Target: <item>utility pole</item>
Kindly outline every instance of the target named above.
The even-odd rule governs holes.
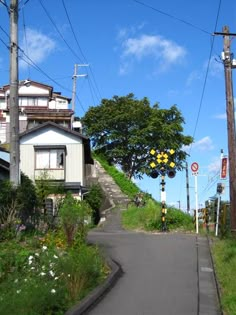
[[[234,114],[235,116],[234,103],[233,91],[232,78],[232,68],[234,68],[232,61],[232,57],[230,49],[230,36],[236,36],[236,35],[229,32],[228,26],[223,26],[223,33],[214,33],[217,35],[223,35],[224,39],[224,49],[222,54],[222,58],[224,63],[225,78],[226,100],[227,127],[228,135],[228,144],[229,166],[229,175],[230,197],[230,211],[231,233],[235,236],[236,234],[236,148],[235,125],[235,121]]]
[[[18,0],[11,0],[10,7],[10,97],[9,101],[10,119],[10,180],[15,188],[20,184],[20,175],[19,164],[20,160],[19,141],[19,128],[18,89]]]
[[[188,162],[186,162],[186,183],[187,199],[187,213],[190,214],[190,199],[189,186],[189,182],[188,167]]]
[[[75,107],[76,91],[76,85],[77,77],[87,77],[87,74],[77,74],[78,67],[87,66],[89,65],[87,64],[82,64],[84,65],[76,64],[74,66],[74,73],[72,77],[73,81],[72,99],[72,106],[73,114],[71,120],[71,129],[73,129],[73,125],[75,113]]]

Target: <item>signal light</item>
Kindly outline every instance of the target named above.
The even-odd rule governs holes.
[[[176,174],[176,171],[174,170],[169,170],[167,174],[169,178],[174,178]]]
[[[159,174],[157,170],[153,170],[150,175],[153,179],[157,178]]]

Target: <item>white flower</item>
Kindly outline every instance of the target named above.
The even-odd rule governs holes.
[[[51,270],[49,272],[52,277],[54,277],[55,273]]]
[[[36,268],[34,267],[29,268],[32,270],[33,270]]]
[[[18,294],[22,291],[20,289],[15,292]]]
[[[45,276],[47,274],[43,272],[40,273],[41,276]]]
[[[55,288],[54,290],[53,288],[51,291],[52,294],[55,294],[56,292]]]
[[[28,260],[31,261],[34,257],[32,255],[28,257]]]
[[[45,266],[43,264],[42,269],[43,270],[45,270]]]
[[[26,278],[25,277],[24,282],[27,282],[29,280]]]
[[[28,264],[29,263],[30,266],[32,264],[32,260],[29,260]]]
[[[42,248],[42,252],[43,251],[47,250],[47,246],[44,245]]]
[[[39,256],[39,253],[35,253],[35,256]]]
[[[58,259],[58,256],[56,256],[55,253],[53,257],[56,259]]]
[[[14,279],[16,280],[13,282],[18,283],[18,279]]]
[[[55,277],[54,280],[58,280],[59,278],[60,277]]]
[[[70,277],[70,274],[68,274],[68,277]]]

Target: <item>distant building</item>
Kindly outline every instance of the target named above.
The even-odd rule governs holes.
[[[19,132],[21,133],[47,121],[51,121],[64,127],[71,129],[71,118],[74,112],[69,107],[71,100],[69,97],[62,96],[60,92],[54,92],[51,86],[30,80],[19,81],[19,88],[18,92],[19,98]],[[6,85],[0,88],[0,143],[9,143],[9,134],[10,130],[9,125],[10,120],[9,113],[9,103],[10,85]]]

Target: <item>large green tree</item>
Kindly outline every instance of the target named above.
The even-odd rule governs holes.
[[[95,152],[103,154],[110,163],[119,165],[129,178],[135,177],[142,178],[142,174],[150,174],[150,162],[152,158],[149,150],[154,149],[160,151],[171,148],[175,150],[176,169],[182,169],[182,164],[186,157],[186,152],[182,149],[183,145],[189,145],[193,141],[192,137],[183,135],[183,129],[184,119],[181,113],[175,105],[168,109],[160,109],[158,103],[151,106],[149,100],[145,97],[140,100],[136,99],[132,93],[125,96],[115,96],[111,99],[102,99],[101,104],[95,107],[90,107],[82,119],[83,124],[86,135],[91,138]]]

